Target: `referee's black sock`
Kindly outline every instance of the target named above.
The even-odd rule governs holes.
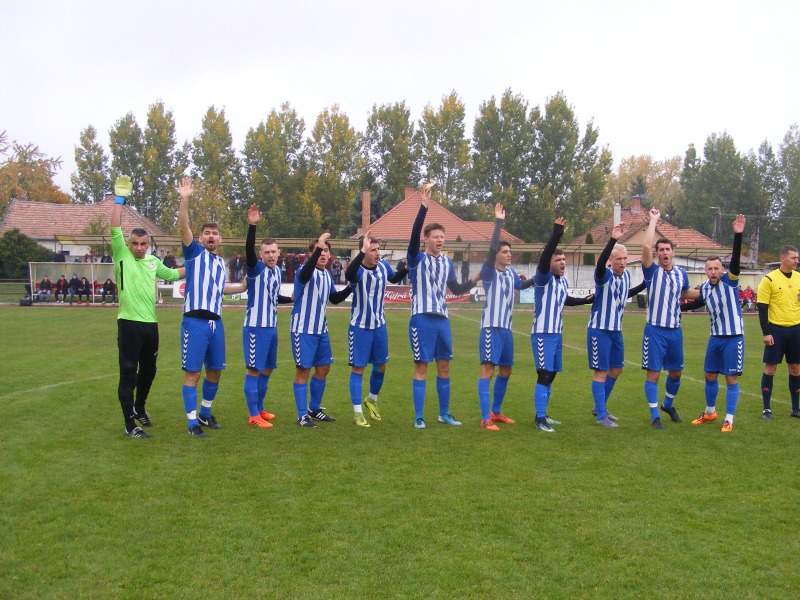
[[[800,376],[789,375],[789,387],[791,400],[792,410],[794,411],[800,409]]]
[[[770,405],[772,391],[773,385],[773,376],[765,374],[762,374],[762,378],[761,383],[763,406],[764,410],[771,410]]]

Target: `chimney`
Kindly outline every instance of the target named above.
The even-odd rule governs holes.
[[[371,217],[370,218],[371,204],[371,195],[370,190],[362,190],[361,213],[361,234],[366,236],[366,233],[369,229]]]
[[[619,203],[615,203],[613,209],[613,223],[615,227],[621,222],[621,207]]]
[[[630,206],[630,212],[637,213],[642,211],[641,202],[641,196],[635,195],[630,198],[631,205]]]
[[[404,200],[410,197],[415,192],[415,188],[412,186],[405,186],[404,191]]]

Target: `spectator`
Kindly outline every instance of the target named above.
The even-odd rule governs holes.
[[[176,268],[176,258],[172,255],[170,251],[167,251],[166,255],[163,260],[163,265],[168,268],[172,269]]]
[[[470,269],[470,265],[469,261],[466,257],[462,260],[460,268],[461,278],[461,284],[466,283],[469,279]]]
[[[43,296],[48,303],[52,292],[52,283],[49,279],[47,275],[45,275],[39,285],[39,290],[37,296],[38,301],[43,301]]]
[[[335,258],[331,266],[331,271],[334,278],[335,284],[340,284],[341,282],[342,265],[338,258]]]
[[[294,282],[294,277],[296,273],[299,270],[301,263],[300,255],[296,254],[292,256],[291,262],[290,283]]]
[[[749,284],[746,289],[742,293],[743,302],[742,307],[746,304],[747,309],[750,310],[752,309],[754,303],[754,299],[755,295],[754,291]]]
[[[93,292],[92,289],[92,285],[85,276],[80,279],[79,286],[77,292],[79,299],[78,303],[80,306],[82,296],[86,294],[87,301],[86,299],[87,306],[91,301]]]
[[[62,250],[59,250],[55,255],[53,259],[53,262],[57,262],[62,263],[66,262],[66,258]]]
[[[80,280],[77,276],[75,272],[69,282],[70,300],[70,306],[73,302],[74,296],[78,294],[78,290],[80,287]]]
[[[109,253],[107,252],[101,257],[100,262],[102,263],[106,263],[108,264],[113,263],[113,260]]]
[[[103,304],[105,304],[107,295],[112,295],[112,303],[117,304],[117,287],[115,283],[109,278],[104,282],[101,293]]]
[[[238,252],[230,262],[231,274],[232,281],[236,283],[240,282],[242,278],[242,273],[244,262],[242,255]]]
[[[69,285],[63,274],[55,284],[55,289],[54,291],[57,303],[64,303],[66,300],[66,296],[69,290]],[[59,295],[61,295],[63,299],[59,300]]]

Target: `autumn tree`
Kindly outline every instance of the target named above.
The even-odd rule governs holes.
[[[75,147],[75,154],[76,170],[70,177],[73,195],[76,202],[86,204],[97,203],[103,199],[105,191],[111,187],[110,173],[108,159],[104,149],[97,139],[97,130],[90,124],[80,135],[79,145]]]
[[[606,184],[604,208],[606,214],[610,214],[614,203],[627,205],[629,197],[637,195],[646,201],[647,207],[657,207],[668,220],[674,214],[676,205],[681,201],[683,194],[680,182],[682,163],[680,156],[657,160],[648,155],[624,157],[615,171],[608,176]]]
[[[5,131],[0,134],[0,215],[4,210],[12,198],[25,198],[29,200],[58,203],[71,203],[70,198],[52,180],[62,163],[61,159],[47,156],[34,143],[22,144],[15,141],[9,142]]]

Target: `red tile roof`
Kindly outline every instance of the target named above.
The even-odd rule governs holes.
[[[107,199],[95,204],[59,204],[16,199],[10,203],[0,229],[0,236],[6,229],[15,228],[28,237],[35,239],[52,239],[56,235],[83,235],[88,224],[101,216],[109,223],[114,199]],[[156,225],[141,215],[134,208],[125,205],[122,211],[121,222],[123,233],[127,235],[134,227],[145,228],[152,236],[163,236],[168,235]]]
[[[414,192],[370,225],[370,229],[375,237],[387,240],[408,240],[422,200],[420,192]],[[494,222],[464,221],[438,203],[430,202],[425,221],[426,224],[435,222],[445,226],[445,241],[454,241],[460,237],[462,242],[490,241],[494,227]],[[512,243],[520,243],[524,241],[501,229],[501,240],[506,240]]]

